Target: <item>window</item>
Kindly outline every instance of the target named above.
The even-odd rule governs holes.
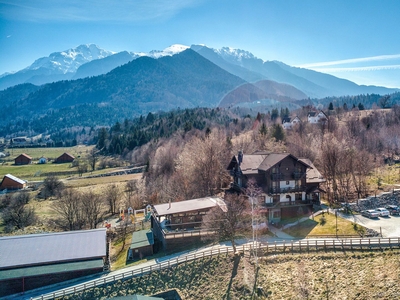
[[[276,219],[281,217],[281,212],[279,211],[274,211],[273,214],[273,218]]]
[[[289,185],[289,181],[286,181],[286,185]]]

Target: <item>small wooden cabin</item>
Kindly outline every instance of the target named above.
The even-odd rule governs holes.
[[[15,158],[15,165],[24,165],[31,164],[32,162],[32,157],[31,157],[28,155],[24,153],[21,154]]]
[[[14,176],[10,174],[6,174],[0,184],[0,190],[6,190],[4,189],[11,190],[15,190],[22,189],[26,187],[26,181],[25,181]]]
[[[70,163],[74,161],[75,157],[70,154],[66,152],[64,153],[60,156],[57,159],[56,157],[55,163]]]

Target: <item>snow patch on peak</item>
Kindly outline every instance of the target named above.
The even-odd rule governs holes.
[[[229,47],[223,47],[214,51],[219,54],[224,58],[229,57],[238,61],[240,61],[243,59],[254,59],[256,58],[253,54],[248,51],[233,48]]]
[[[47,57],[43,57],[38,59],[30,66],[25,69],[30,70],[36,70],[40,68],[44,68],[52,70],[54,73],[63,74],[74,72],[82,65],[95,59],[101,59],[116,53],[115,52],[104,50],[94,44],[85,44],[64,51],[59,52],[55,52],[51,54]]]
[[[159,58],[165,56],[171,56],[179,53],[191,47],[179,44],[175,44],[168,47],[161,51],[157,50],[153,50],[148,53],[148,57],[149,56],[153,58]]]

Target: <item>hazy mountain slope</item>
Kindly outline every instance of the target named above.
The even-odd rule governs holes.
[[[20,97],[17,93],[9,96],[9,107],[18,107],[18,114],[28,118],[35,115],[39,115],[50,109],[58,109],[88,103],[95,103],[117,107],[131,112],[132,116],[146,114],[151,111],[168,110],[175,108],[198,107],[213,107],[217,106],[222,97],[231,90],[244,83],[244,81],[220,68],[192,50],[189,49],[174,56],[167,56],[156,59],[145,57],[141,57],[115,69],[104,75],[69,81],[62,81],[44,85],[27,97]],[[8,115],[2,123],[12,120],[16,116]]]
[[[239,104],[256,102],[260,100],[267,100],[265,99],[280,101],[280,102],[289,101],[294,101],[308,98],[304,93],[297,89],[287,84],[283,84],[268,80],[263,80],[253,84],[247,83],[242,85],[238,87],[234,90],[228,93],[221,101],[219,105],[221,107],[231,107]]]
[[[195,51],[223,69],[249,82],[255,82],[260,80],[265,79],[265,76],[235,64],[229,62],[216,52],[214,50],[202,45],[191,45],[191,49]]]
[[[294,67],[285,64],[281,62],[274,62],[277,64],[283,69],[291,73],[301,77],[306,78],[311,81],[329,90],[330,96],[347,95],[370,94],[370,93],[383,94],[393,93],[397,89],[385,88],[387,87],[372,86],[358,85],[351,81],[344,79],[338,78],[334,76],[307,69]]]
[[[254,84],[254,85],[267,93],[267,94],[281,96],[289,98],[295,100],[299,100],[306,99],[307,95],[301,91],[290,85],[281,83],[278,83],[274,81],[268,80],[263,80],[255,83]]]
[[[138,57],[136,54],[132,54],[126,51],[124,51],[109,56],[104,58],[100,59],[93,60],[87,63],[80,66],[76,72],[72,79],[76,79],[105,74],[117,67],[127,63],[132,60]]]
[[[320,98],[330,96],[353,95],[372,93],[377,93],[384,94],[396,92],[397,90],[383,87],[369,86],[360,86],[348,80],[338,78],[334,76],[310,70],[292,67],[277,61],[263,61],[247,51],[225,47],[218,49],[207,48],[206,46],[193,45],[192,48],[224,69],[250,82],[262,79],[267,79],[291,85],[302,91],[310,97],[315,98]]]

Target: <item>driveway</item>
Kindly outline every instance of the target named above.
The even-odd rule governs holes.
[[[368,218],[360,215],[347,215],[339,213],[341,217],[361,225],[368,228],[375,230],[379,233],[382,233],[382,237],[400,237],[400,216],[381,217],[373,219]]]

